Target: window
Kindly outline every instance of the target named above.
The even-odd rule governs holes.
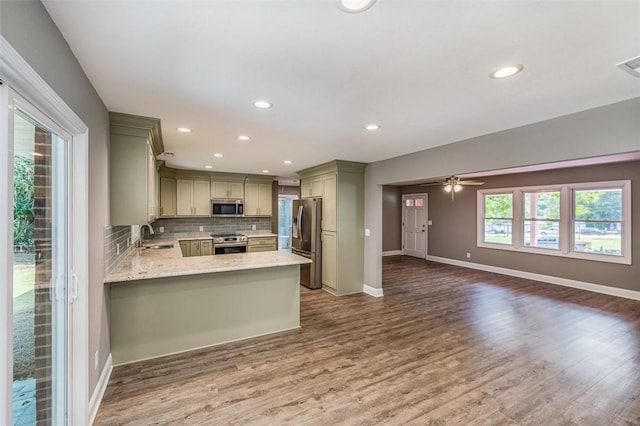
[[[523,241],[525,246],[559,250],[560,248],[560,191],[540,191],[538,192],[523,192]]]
[[[621,188],[608,189],[574,190],[574,214],[573,220],[575,236],[574,241],[574,250],[582,252],[595,252],[606,255],[622,255],[622,240],[621,236],[623,226],[622,217],[623,197]]]
[[[484,198],[484,203],[483,225],[484,233],[483,242],[498,244],[512,244],[513,214],[513,194],[487,194]]]
[[[612,181],[608,182],[569,184],[549,186],[487,190],[478,191],[478,230],[477,243],[479,247],[502,249],[627,264],[631,264],[631,181]]]

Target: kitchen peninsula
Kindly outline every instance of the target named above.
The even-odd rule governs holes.
[[[134,249],[104,281],[110,291],[110,331],[113,362],[117,365],[300,327],[299,326],[299,269],[301,264],[311,263],[308,259],[283,251],[273,251],[190,257],[182,257],[178,239],[156,239],[153,243],[174,244],[170,249]]]

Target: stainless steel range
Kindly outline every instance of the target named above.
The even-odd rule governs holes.
[[[245,235],[236,233],[231,233],[227,234],[211,234],[212,238],[213,236],[214,255],[237,253],[245,253],[247,250],[247,238]]]

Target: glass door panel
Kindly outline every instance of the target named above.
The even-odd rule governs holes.
[[[44,424],[61,425],[66,423],[67,407],[68,306],[69,258],[68,247],[69,225],[69,142],[44,126],[20,109],[14,109],[13,161],[14,199],[13,223],[13,425]]]

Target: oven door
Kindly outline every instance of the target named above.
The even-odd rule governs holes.
[[[215,255],[226,254],[241,253],[245,253],[247,250],[247,244],[229,244],[227,245],[215,245],[214,247]]]

